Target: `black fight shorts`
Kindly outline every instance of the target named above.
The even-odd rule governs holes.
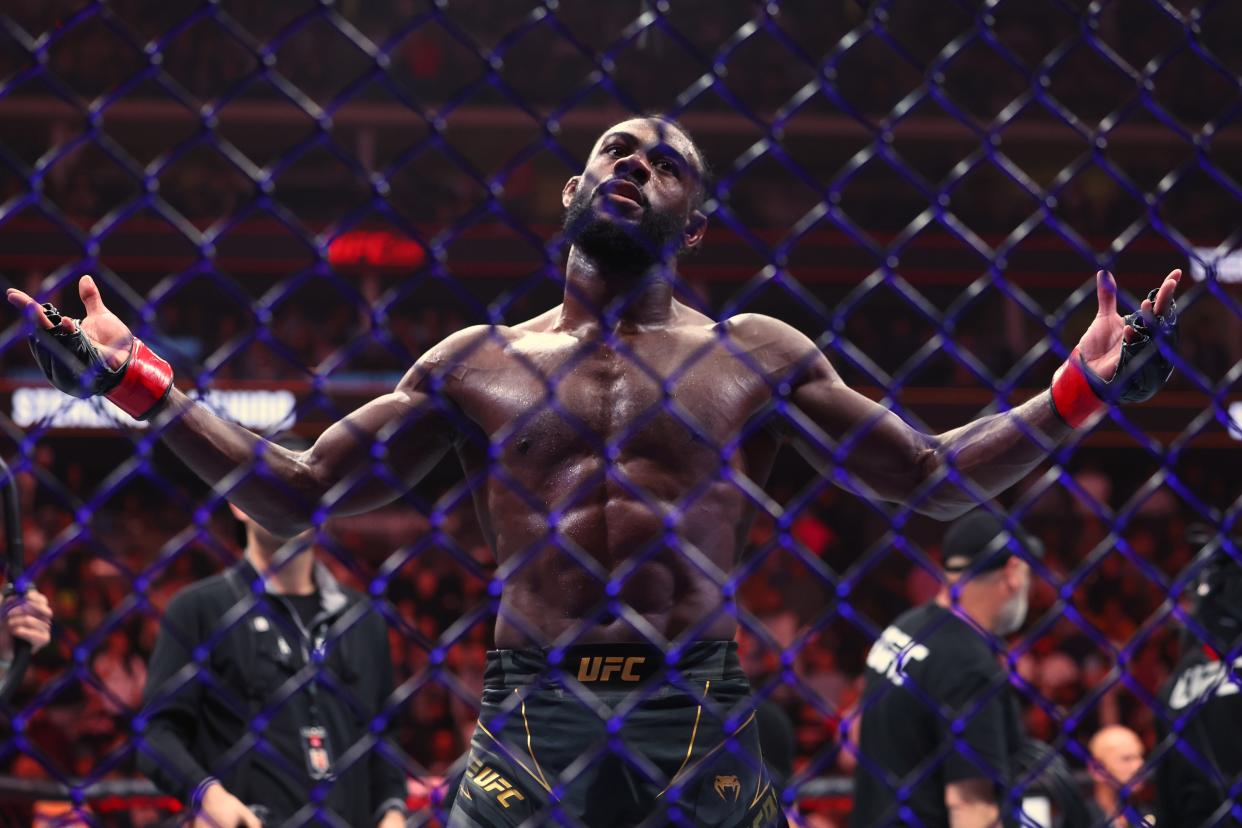
[[[785,824],[774,788],[763,763],[749,683],[739,666],[734,642],[696,642],[677,654],[675,663],[653,647],[623,644],[574,647],[563,651],[509,650],[489,652],[480,719],[473,736],[467,768],[448,822],[449,828],[562,825],[602,828],[677,826],[718,826],[722,828],[768,828]]]

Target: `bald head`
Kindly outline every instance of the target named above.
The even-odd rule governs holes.
[[[1092,774],[1098,784],[1102,783],[1117,787],[1130,783],[1143,765],[1144,751],[1142,741],[1134,731],[1124,726],[1116,725],[1103,728],[1094,735],[1087,746],[1096,766],[1092,767]]]

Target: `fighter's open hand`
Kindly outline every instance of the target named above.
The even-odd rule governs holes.
[[[92,278],[84,275],[79,281],[79,292],[88,316],[78,322],[47,305],[41,306],[29,295],[14,289],[7,291],[7,299],[28,317],[36,329],[30,336],[31,350],[40,368],[53,386],[74,397],[85,398],[104,396],[131,417],[142,420],[155,416],[169,396],[173,385],[172,366],[134,336],[127,326],[106,307]]]
[[[96,345],[108,368],[114,370],[120,368],[129,356],[133,335],[125,324],[104,305],[98,289],[92,278],[87,275],[80,278],[78,286],[80,296],[86,311],[86,317],[81,320],[81,331]],[[10,288],[7,292],[7,300],[43,330],[51,330],[54,326],[41,305],[34,299],[22,291]],[[63,316],[58,324],[67,332],[75,331],[75,321],[68,316]]]
[[[1087,365],[1100,377],[1106,380],[1110,379],[1116,374],[1121,354],[1121,344],[1135,342],[1139,335],[1133,325],[1126,324],[1125,319],[1117,313],[1116,295],[1117,289],[1113,276],[1106,271],[1099,271],[1096,275],[1098,310],[1097,315],[1079,342],[1078,348]],[[1182,274],[1181,269],[1175,269],[1168,274],[1158,289],[1154,302],[1144,298],[1139,310],[1143,318],[1150,323],[1157,317],[1168,318],[1174,306],[1173,298]]]

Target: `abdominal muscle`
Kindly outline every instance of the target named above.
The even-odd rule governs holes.
[[[649,642],[660,644],[688,635],[693,640],[732,639],[737,626],[733,615],[721,611],[723,581],[733,567],[736,519],[734,498],[710,491],[690,506],[670,530],[649,504],[612,493],[604,503],[590,502],[564,513],[552,534],[542,516],[497,525],[498,574],[504,582],[496,628],[496,646],[504,648],[596,643]]]

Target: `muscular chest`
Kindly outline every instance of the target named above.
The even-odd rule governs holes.
[[[530,352],[515,350],[507,354],[503,366],[485,381],[472,384],[469,403],[472,417],[502,450],[536,458],[586,450],[617,459],[648,455],[667,457],[670,450],[717,449],[737,434],[750,416],[767,401],[766,386],[727,353],[701,350],[691,354],[680,344],[652,342],[633,349],[580,345]]]

